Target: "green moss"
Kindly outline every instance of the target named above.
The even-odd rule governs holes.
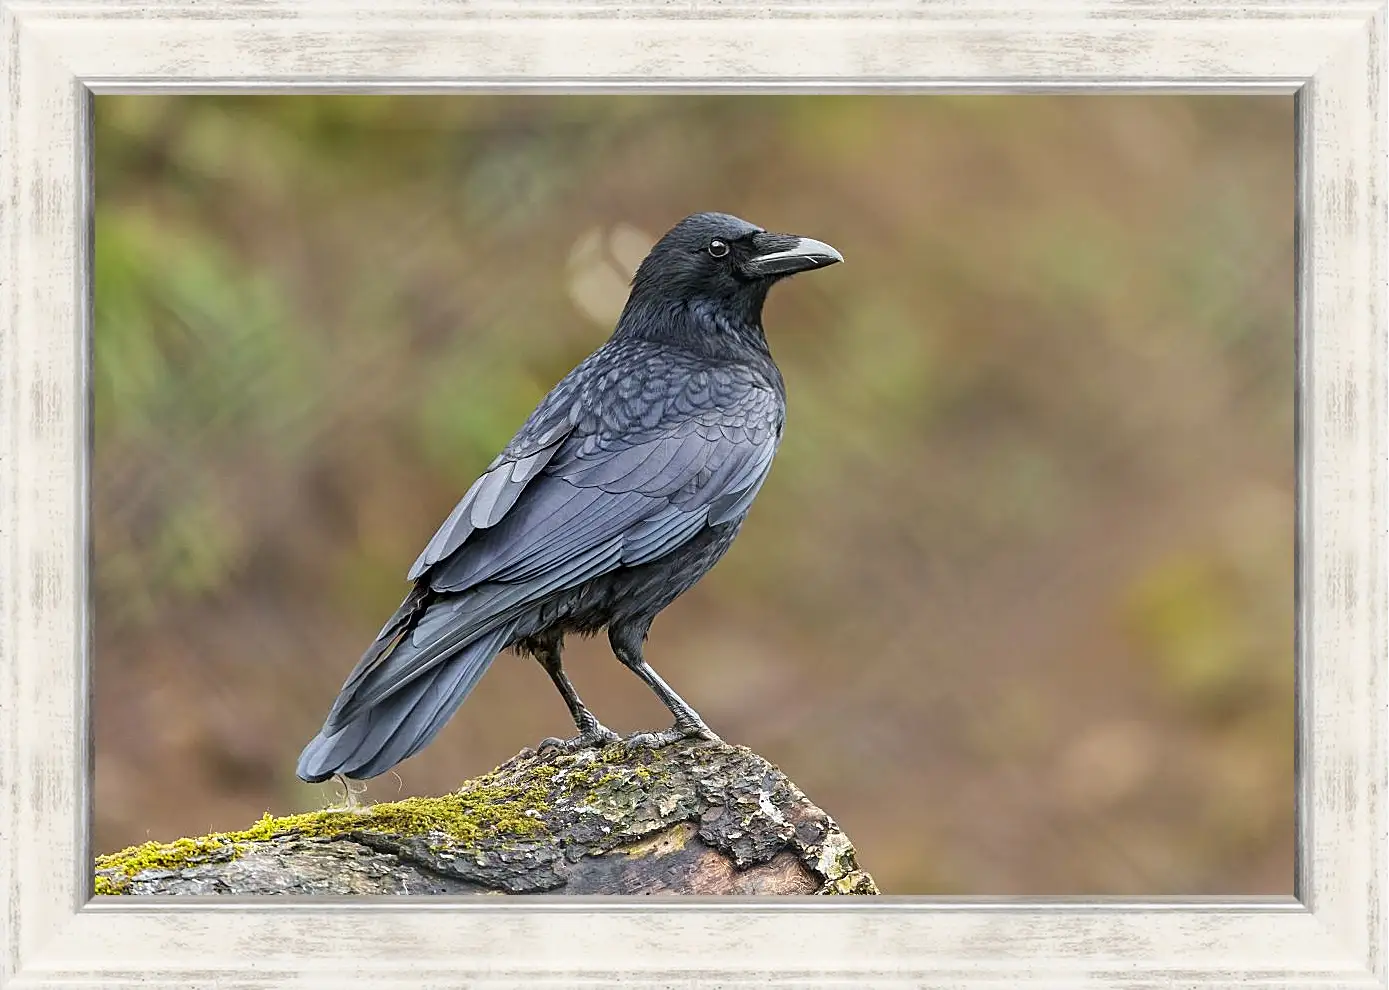
[[[556,782],[559,796],[579,801],[592,810],[598,810],[612,821],[637,807],[642,801],[654,796],[659,788],[669,780],[669,772],[640,764],[632,765],[633,756],[617,746],[610,746],[599,752],[563,758],[557,763],[561,767]]]
[[[627,764],[631,758],[632,754],[628,753],[621,744],[609,744],[599,751],[598,757],[601,762],[607,764]]]
[[[499,833],[509,837],[535,835],[544,831],[543,816],[549,809],[549,784],[556,768],[543,765],[529,768],[521,780],[506,780],[495,771],[469,783],[458,792],[435,798],[413,798],[356,809],[333,809],[277,818],[268,813],[250,829],[177,840],[167,843],[149,842],[96,858],[96,870],[113,872],[115,876],[97,876],[94,890],[99,894],[121,894],[128,889],[130,879],[147,870],[175,870],[202,863],[215,856],[238,856],[246,845],[288,835],[324,837],[363,832],[415,836],[441,832],[462,846],[474,846],[490,835]]]
[[[600,785],[629,775],[634,776],[643,784],[661,783],[669,778],[669,772],[653,770],[648,766],[634,761],[642,758],[640,754],[632,754],[619,745],[605,746],[598,754],[597,761],[606,765],[622,767],[622,771],[615,772],[597,782]]]
[[[619,745],[610,745],[598,751],[562,757],[556,763],[561,793],[567,797],[583,792],[596,796],[602,796],[596,792],[628,789],[632,787],[644,787],[665,778],[666,774],[656,772],[641,764],[633,765],[632,760],[641,758],[626,751]]]
[[[611,785],[618,785],[625,779],[623,774],[608,770],[601,770],[595,766],[573,766],[562,775],[561,790],[565,796],[571,796],[580,791],[591,792],[597,789]]]

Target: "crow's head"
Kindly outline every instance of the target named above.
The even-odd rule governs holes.
[[[770,285],[794,273],[825,267],[843,261],[842,255],[832,246],[810,238],[770,232],[730,214],[707,212],[692,215],[682,220],[658,241],[639,267],[633,281],[633,297],[659,298],[667,301],[701,304],[756,319]]]

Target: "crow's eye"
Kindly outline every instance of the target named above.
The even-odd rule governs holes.
[[[713,239],[708,246],[708,253],[715,258],[722,258],[728,255],[730,250],[729,246],[725,241],[718,239]]]

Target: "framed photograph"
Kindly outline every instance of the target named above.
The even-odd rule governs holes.
[[[0,0],[5,88],[0,142],[0,872],[0,987],[560,986],[1385,987],[1388,335],[1385,2],[1261,4],[624,3]]]

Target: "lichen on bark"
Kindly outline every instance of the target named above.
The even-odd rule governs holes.
[[[747,749],[720,744],[686,743],[655,750],[628,751],[619,745],[557,756],[526,751],[448,795],[275,818],[267,815],[246,830],[137,846],[97,859],[95,885],[97,894],[330,894],[507,893],[876,894],[877,889],[842,830],[775,767]]]

